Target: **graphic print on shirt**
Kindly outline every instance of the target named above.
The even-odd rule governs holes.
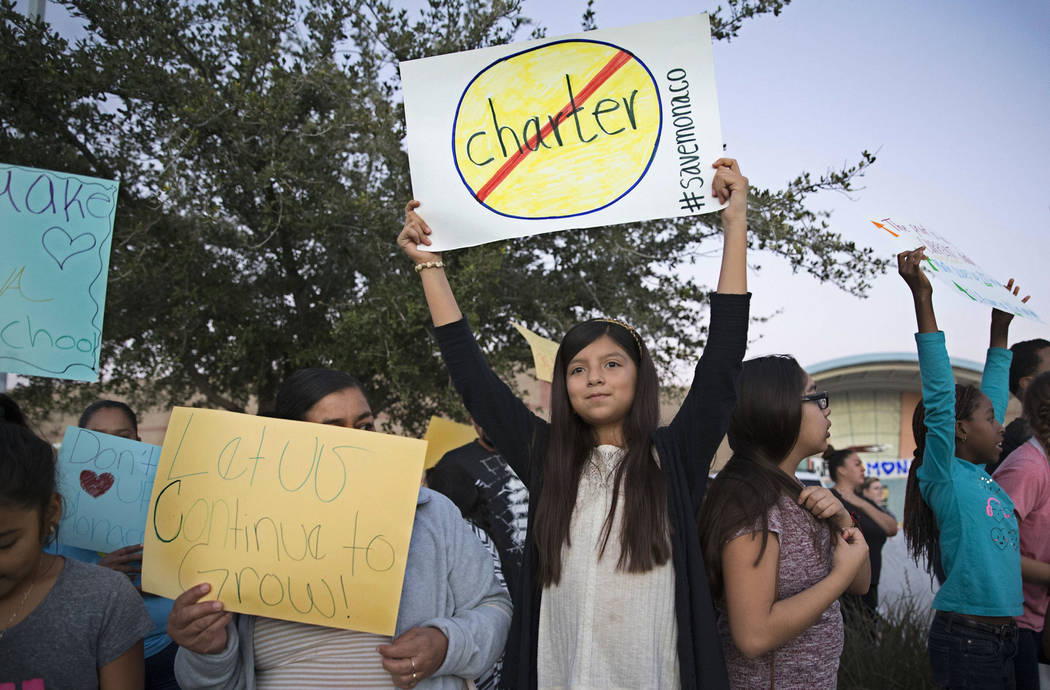
[[[1003,503],[1001,499],[995,496],[990,496],[986,501],[985,512],[986,516],[993,519],[996,524],[990,528],[990,537],[994,544],[1001,550],[1009,549],[1014,550],[1019,549],[1019,534],[1016,521],[1011,511]],[[999,488],[995,485],[989,487],[994,490]]]
[[[490,502],[491,519],[510,540],[507,551],[514,554],[515,560],[520,561],[524,546],[528,515],[528,491],[522,481],[498,453],[482,459],[481,464],[485,471],[485,478],[477,478],[476,483],[485,495],[498,497]]]

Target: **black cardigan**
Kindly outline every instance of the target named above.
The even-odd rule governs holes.
[[[750,295],[729,295],[714,293],[711,298],[711,319],[706,347],[696,367],[693,383],[678,413],[668,426],[659,428],[651,437],[667,482],[668,511],[675,580],[679,670],[682,689],[729,687],[695,520],[705,492],[711,461],[726,431],[736,396],[736,385],[747,341]],[[465,319],[435,329],[441,352],[455,386],[471,414],[530,491],[530,526],[542,489],[542,473],[549,437],[549,424],[532,413],[490,369]],[[537,638],[542,589],[537,583],[538,557],[530,528],[527,534],[522,572],[514,592],[514,616],[504,657],[503,680],[509,687],[530,690],[536,688]]]

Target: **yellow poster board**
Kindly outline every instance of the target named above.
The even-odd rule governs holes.
[[[450,451],[473,441],[477,436],[473,426],[454,422],[437,416],[431,416],[424,439],[428,442],[424,468],[429,469],[438,463],[445,454]]]
[[[549,383],[553,381],[554,364],[559,344],[551,340],[547,339],[517,323],[512,324],[527,341],[533,354],[536,373],[536,378]]]
[[[394,633],[426,446],[425,441],[325,425],[252,416],[230,412],[175,407],[171,415],[151,495],[144,548],[142,583],[144,591],[171,598],[204,581],[213,586],[207,598],[218,598],[232,611],[307,623],[384,634]]]

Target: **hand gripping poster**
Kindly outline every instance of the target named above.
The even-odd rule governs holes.
[[[723,153],[707,14],[684,18],[536,40],[400,63],[407,121],[406,147],[409,156],[414,197],[423,203],[418,212],[433,230],[431,252],[553,231],[709,213],[723,208],[711,194],[712,165]]]

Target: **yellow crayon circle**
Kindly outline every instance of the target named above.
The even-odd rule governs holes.
[[[592,213],[621,199],[644,177],[655,155],[663,122],[657,85],[650,71],[636,56],[621,47],[598,41],[574,39],[550,43],[515,54],[489,65],[472,79],[461,97],[454,122],[453,153],[458,172],[469,193],[490,210],[505,216],[529,219],[555,218]]]

